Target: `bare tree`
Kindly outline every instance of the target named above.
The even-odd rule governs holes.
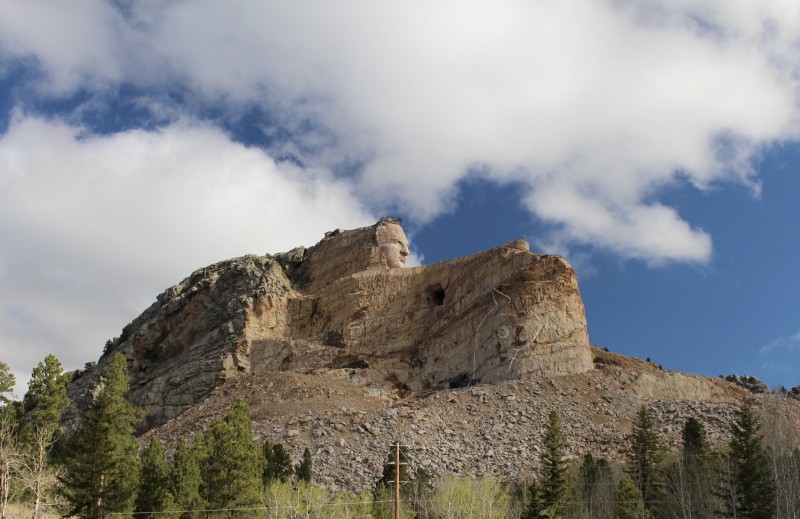
[[[32,519],[39,519],[44,508],[52,507],[56,502],[45,502],[45,498],[55,495],[50,491],[57,486],[57,479],[62,469],[58,467],[51,467],[48,463],[48,456],[52,447],[58,440],[52,425],[37,425],[27,431],[26,452],[20,458],[20,478],[23,484],[33,494],[33,504]]]
[[[616,506],[616,495],[619,482],[610,465],[605,459],[593,457],[589,452],[583,456],[576,480],[577,491],[580,497],[580,506],[579,515],[581,519],[609,519],[613,517]]]
[[[787,414],[774,412],[775,413],[764,413],[761,420],[764,425],[764,440],[771,454],[771,471],[775,481],[776,491],[776,519],[800,519],[800,453],[796,428]]]
[[[0,407],[0,519],[7,519],[8,504],[13,496],[11,483],[13,479],[18,477],[20,468],[21,457],[18,448],[16,433],[16,421],[11,413],[10,404]]]

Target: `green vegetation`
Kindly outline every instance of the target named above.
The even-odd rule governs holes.
[[[652,409],[642,406],[637,413],[634,419],[632,432],[630,441],[631,445],[627,460],[628,464],[627,471],[631,479],[638,489],[644,502],[650,507],[662,499],[662,481],[660,467],[663,457],[660,436],[656,426],[655,415]]]
[[[7,395],[12,392],[16,382],[15,378],[8,365],[0,360],[0,404],[4,407],[12,401]]]
[[[730,483],[733,491],[728,493],[734,498],[726,500],[726,512],[732,516],[747,519],[768,519],[774,517],[776,487],[770,471],[770,456],[765,447],[760,430],[761,426],[752,409],[752,402],[746,398],[742,403],[731,426],[731,439],[727,456],[733,477]]]
[[[309,483],[312,481],[312,459],[311,454],[308,448],[306,448],[303,453],[302,459],[296,470],[296,476],[299,481],[303,481]]]
[[[560,417],[554,409],[550,412],[543,436],[543,445],[544,449],[539,459],[538,479],[530,483],[528,489],[527,503],[523,513],[523,519],[536,519],[552,517],[560,517],[567,513],[572,503],[568,498],[570,483],[567,472],[567,463],[564,457],[564,451],[567,446],[561,426]]]
[[[173,502],[178,510],[191,512],[205,508],[200,492],[202,480],[197,452],[193,447],[182,438],[177,444],[170,470],[171,481],[169,486]]]
[[[139,447],[133,429],[144,417],[143,411],[126,401],[124,397],[129,388],[125,357],[118,352],[104,375],[102,383],[79,428],[68,440],[64,460],[64,473],[59,477],[61,494],[68,504],[68,515],[90,518],[104,518],[111,512],[128,513],[133,511],[140,478],[140,468],[138,456]]]
[[[639,488],[629,476],[625,476],[620,483],[617,499],[616,519],[652,519],[652,514],[647,508]]]
[[[267,486],[275,481],[288,482],[294,474],[294,471],[290,456],[286,451],[282,444],[278,443],[273,444],[266,440],[262,446],[262,450],[264,461],[264,467],[262,477],[263,484]]]
[[[63,410],[69,403],[66,386],[67,378],[64,374],[60,361],[53,355],[48,356],[34,368],[23,403],[23,409],[29,412],[29,419],[21,429],[20,444],[24,453],[23,468],[20,475],[26,489],[32,494],[33,508],[32,517],[36,519],[42,511],[43,504],[54,502],[57,478],[60,471],[57,464],[50,463],[55,445],[61,440],[60,419]]]
[[[199,447],[199,459],[200,471],[203,477],[199,492],[210,509],[253,508],[261,503],[262,476],[264,463],[259,446],[253,441],[250,429],[249,408],[243,399],[238,399],[223,420],[214,421],[202,436]]]
[[[165,459],[165,455],[163,447],[157,438],[152,437],[147,447],[141,454],[141,475],[135,510],[139,517],[147,518],[158,517],[151,513],[164,511],[169,501],[174,502],[169,493],[170,471]]]

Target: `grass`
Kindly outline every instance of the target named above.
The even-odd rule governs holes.
[[[33,508],[27,504],[17,503],[10,503],[8,509],[7,517],[10,519],[24,519],[32,517]],[[53,511],[47,511],[40,513],[39,518],[42,519],[58,519],[59,515]]]

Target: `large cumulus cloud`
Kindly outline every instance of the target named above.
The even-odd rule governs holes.
[[[705,189],[716,181],[734,180],[758,187],[749,163],[755,151],[776,141],[797,138],[799,13],[792,1],[582,1],[574,2],[257,2],[174,2],[131,4],[122,9],[102,2],[45,8],[23,4],[4,8],[2,39],[6,55],[38,60],[42,74],[39,88],[52,94],[127,81],[150,87],[179,83],[207,98],[263,103],[287,119],[310,117],[335,135],[332,144],[303,159],[325,166],[354,156],[366,166],[359,172],[359,196],[374,207],[397,207],[425,223],[451,207],[455,187],[466,175],[478,173],[498,180],[522,183],[531,213],[557,225],[562,243],[587,243],[650,261],[678,260],[707,261],[711,253],[711,237],[656,201],[658,189],[679,179]],[[563,195],[563,205],[551,199]]]
[[[565,250],[578,244],[653,263],[676,261],[708,262],[714,238],[659,199],[663,188],[679,184],[707,190],[722,182],[742,183],[758,195],[759,177],[751,162],[765,147],[799,137],[800,15],[795,0],[668,0],[482,1],[264,2],[200,0],[192,2],[7,2],[0,7],[0,75],[22,77],[16,91],[24,114],[40,99],[59,99],[78,93],[113,97],[121,85],[134,85],[143,105],[170,124],[162,129],[94,137],[93,129],[19,114],[2,139],[2,195],[3,225],[5,284],[11,271],[41,272],[40,284],[119,288],[119,268],[131,268],[135,281],[148,279],[147,296],[175,279],[175,272],[251,248],[257,235],[273,250],[289,246],[287,235],[268,240],[262,222],[285,210],[292,214],[294,241],[313,242],[327,225],[296,208],[311,208],[339,226],[363,224],[370,215],[400,210],[422,224],[453,208],[459,183],[472,174],[520,186],[520,197],[533,215],[550,224],[554,234],[544,240]],[[245,148],[207,124],[188,123],[200,111],[215,107],[261,106],[292,138],[265,140],[265,150]],[[79,280],[71,268],[87,260],[97,268]],[[14,323],[38,317],[21,305],[12,310]],[[292,154],[302,168],[271,159]],[[45,251],[58,258],[59,269],[41,259]],[[170,256],[189,242],[192,256]],[[179,104],[163,92],[185,92]]]
[[[135,130],[108,136],[87,136],[82,129],[57,120],[18,116],[0,141],[0,294],[0,343],[11,346],[3,349],[4,361],[14,367],[31,366],[53,352],[71,369],[98,356],[105,340],[119,334],[120,329],[153,301],[156,295],[197,268],[234,256],[284,251],[298,245],[312,245],[331,227],[356,227],[373,223],[375,218],[358,202],[348,182],[335,179],[327,172],[276,163],[260,149],[242,147],[216,128],[186,120],[155,131]],[[17,371],[17,378],[24,381],[28,373]]]

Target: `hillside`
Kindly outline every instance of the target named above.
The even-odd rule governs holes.
[[[376,481],[389,443],[398,440],[407,445],[413,462],[434,474],[495,474],[508,479],[532,473],[544,423],[551,408],[560,411],[572,456],[587,452],[620,460],[633,413],[643,404],[655,408],[667,444],[676,449],[684,419],[693,415],[705,424],[713,444],[726,439],[729,416],[748,391],[731,382],[663,370],[653,364],[592,348],[575,272],[563,258],[533,253],[522,239],[479,254],[421,267],[405,268],[408,245],[399,221],[384,219],[369,227],[328,233],[317,245],[280,254],[237,258],[204,268],[158,296],[157,301],[111,342],[97,366],[79,375],[69,388],[73,401],[66,422],[74,423],[113,352],[126,355],[133,386],[128,398],[148,411],[142,442],[155,433],[171,448],[179,438],[194,435],[225,413],[237,396],[250,403],[255,438],[283,442],[296,459],[307,446],[314,454],[316,479],[331,488],[363,489]],[[800,426],[800,403],[777,395],[763,394],[755,397],[766,418],[783,421],[769,424],[771,430]]]

